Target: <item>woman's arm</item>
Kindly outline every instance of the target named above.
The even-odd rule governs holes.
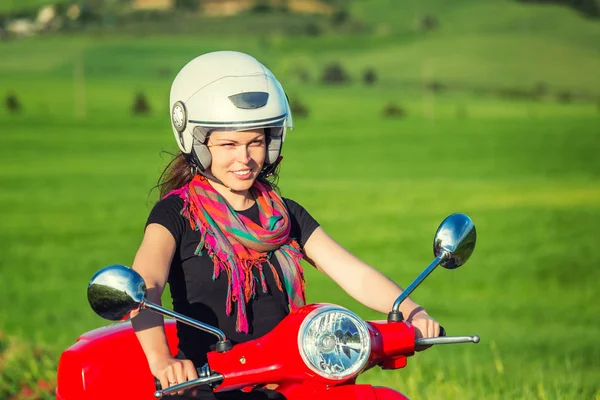
[[[143,310],[131,320],[134,329],[145,354],[152,372],[161,382],[163,388],[173,386],[175,382],[181,383],[188,380],[197,378],[197,374],[191,360],[178,360],[172,357],[170,353],[164,329],[164,320],[163,316],[149,310]],[[176,247],[176,243],[171,233],[161,225],[152,223],[147,226],[143,240],[134,260],[132,268],[141,275],[147,285],[147,298],[150,302],[161,305],[161,296],[167,280],[171,263]]]
[[[308,262],[327,275],[352,297],[369,308],[387,314],[392,310],[392,306],[397,297],[402,293],[402,289],[380,272],[357,258],[329,236],[320,227],[315,230],[307,241],[304,247],[305,256]],[[418,328],[419,336],[426,337],[434,337],[439,335],[439,325],[436,321],[429,317],[424,309],[408,297],[400,306],[400,310],[406,319]]]

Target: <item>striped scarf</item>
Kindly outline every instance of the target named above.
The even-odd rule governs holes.
[[[253,276],[253,268],[258,269],[262,293],[268,292],[263,269],[264,263],[270,268],[280,291],[285,287],[291,311],[305,304],[305,296],[303,271],[300,263],[302,256],[298,243],[290,237],[291,224],[289,214],[281,197],[269,187],[255,180],[251,190],[258,206],[260,224],[255,223],[243,215],[235,212],[202,175],[196,175],[190,183],[168,194],[176,193],[185,201],[181,214],[188,219],[192,228],[202,234],[195,253],[201,256],[205,250],[214,263],[213,280],[217,280],[222,272],[226,272],[228,283],[226,306],[227,315],[231,315],[234,302],[237,307],[236,331],[248,333],[246,306],[249,300],[255,297],[258,283]],[[283,276],[283,285],[277,272],[270,260],[274,254],[281,268]]]

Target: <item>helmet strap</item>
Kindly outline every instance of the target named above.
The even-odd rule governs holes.
[[[203,169],[199,169],[201,168],[197,169],[197,173],[215,182],[227,187],[227,186],[212,174]]]
[[[225,185],[213,175],[204,169],[196,158],[196,156],[192,153],[188,153],[190,154],[185,154],[185,158],[190,166],[190,173],[192,178],[197,174],[203,175],[207,178],[216,182]]]
[[[272,176],[279,165],[283,158],[284,157],[280,155],[276,160],[275,162],[263,168],[264,169],[260,172],[259,177],[266,178]]]

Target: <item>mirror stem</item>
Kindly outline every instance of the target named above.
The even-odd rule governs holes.
[[[437,266],[447,258],[450,253],[444,250],[439,256],[435,258],[431,264],[406,288],[394,302],[392,311],[388,317],[388,321],[395,322],[402,321],[403,319],[402,315],[399,310],[401,304],[422,282]]]
[[[141,308],[151,310],[163,315],[173,318],[178,321],[184,323],[188,325],[212,334],[218,337],[220,342],[225,342],[226,340],[225,334],[219,329],[209,325],[184,316],[159,306],[147,301],[143,301]]]

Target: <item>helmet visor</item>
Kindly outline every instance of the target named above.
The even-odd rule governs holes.
[[[282,137],[284,134],[286,129],[293,129],[293,125],[288,120],[288,116],[280,116],[278,119],[266,122],[260,121],[249,121],[242,123],[237,122],[234,124],[219,124],[219,126],[211,126],[197,125],[193,130],[193,138],[201,143],[205,143],[210,134],[215,131],[219,131],[238,132],[259,129],[264,129],[266,135],[273,137]]]

